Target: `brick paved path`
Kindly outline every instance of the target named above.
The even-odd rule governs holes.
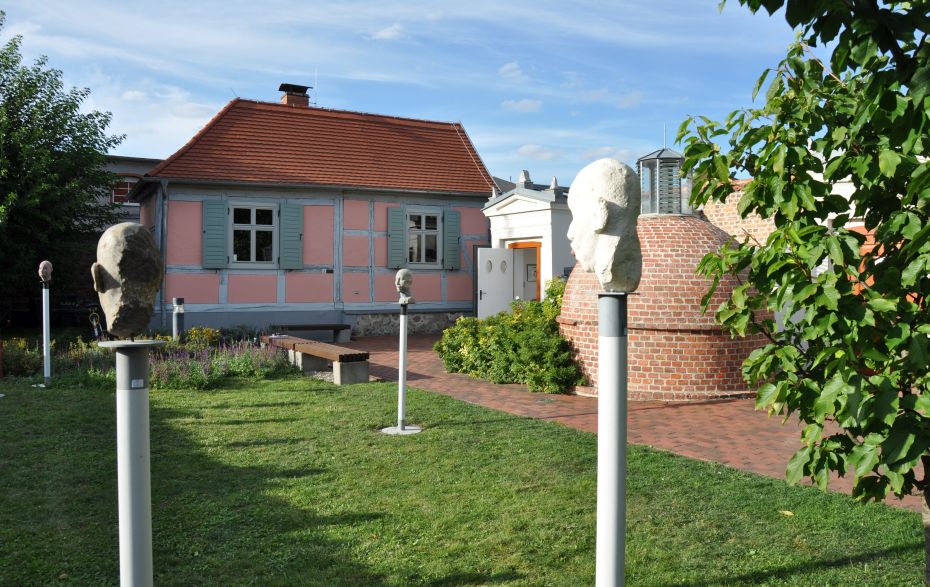
[[[795,420],[781,425],[781,418],[772,418],[754,410],[753,400],[741,399],[687,403],[630,402],[628,406],[628,439],[631,443],[651,446],[696,459],[717,462],[783,480],[787,462],[800,445],[800,426]],[[439,335],[411,335],[408,342],[408,385],[450,396],[460,400],[521,416],[555,421],[580,430],[597,432],[597,398],[529,393],[522,384],[498,385],[464,375],[446,373],[438,356],[431,348]],[[370,351],[371,375],[390,381],[397,381],[398,349],[397,336],[360,338],[352,341],[350,347]],[[902,502],[895,499],[887,503],[920,511],[919,498],[909,497]],[[849,492],[852,484],[848,479],[835,479],[830,486],[833,490]]]

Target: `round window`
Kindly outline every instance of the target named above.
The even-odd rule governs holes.
[[[486,261],[486,272],[490,273],[493,269],[493,264],[491,260],[487,260],[489,261]]]
[[[507,261],[502,261],[501,264],[500,268],[502,273],[506,273],[507,267]]]

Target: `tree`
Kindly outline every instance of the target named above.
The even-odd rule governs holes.
[[[784,7],[786,21],[798,30],[798,38],[776,69],[764,72],[756,86],[752,100],[770,77],[763,106],[734,111],[721,123],[702,117],[686,119],[677,136],[685,145],[685,170],[693,173],[692,205],[724,200],[733,193],[732,179],[743,172],[751,177],[738,202],[739,212],[773,219],[775,229],[765,242],[734,241],[704,258],[698,270],[713,279],[713,289],[725,273],[738,276],[743,282],[717,310],[717,321],[735,333],[761,332],[770,342],[750,355],[743,365],[744,377],[757,390],[756,405],[778,415],[797,415],[804,424],[803,446],[787,464],[787,479],[793,483],[806,476],[825,489],[831,472],[854,477],[854,497],[870,501],[922,491],[925,541],[930,544],[930,376],[930,142],[930,59],[928,1],[862,0],[738,0],[754,13],[764,8],[771,14]],[[848,198],[834,193],[833,185],[842,180],[850,181],[854,191]],[[875,246],[852,227],[857,218],[872,235]],[[930,549],[928,545],[926,579],[930,584]],[[829,60],[818,60],[815,49],[829,54]]]
[[[4,270],[0,285],[0,305],[7,304],[31,290],[38,291],[36,270],[41,259],[50,259],[56,268],[52,277],[66,288],[89,288],[89,268],[76,261],[86,255],[88,246],[93,247],[93,236],[118,219],[114,207],[100,198],[119,178],[104,169],[106,152],[121,141],[122,137],[107,135],[105,131],[110,121],[110,113],[81,112],[81,105],[90,93],[88,89],[64,89],[61,71],[49,68],[44,57],[31,66],[23,66],[20,50],[21,38],[17,35],[0,48],[0,266]],[[6,15],[0,10],[0,31]]]

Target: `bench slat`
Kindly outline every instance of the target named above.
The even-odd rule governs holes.
[[[333,361],[346,362],[369,360],[369,353],[365,351],[358,351],[326,343],[314,341],[295,343],[292,350],[313,355]]]
[[[301,324],[293,325],[289,324],[283,325],[271,325],[269,329],[276,330],[305,330],[309,331],[320,330],[346,330],[351,328],[351,326],[347,324],[337,324]]]
[[[284,335],[286,336],[263,336],[261,341],[275,346],[320,357],[331,361],[348,362],[365,361],[369,359],[369,353],[365,351],[359,351],[327,343]]]

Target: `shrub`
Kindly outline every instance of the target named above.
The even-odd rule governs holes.
[[[206,327],[192,327],[184,332],[185,344],[189,347],[200,349],[215,347],[219,345],[221,338],[221,332],[217,329]]]
[[[209,328],[193,328],[193,338],[184,343],[172,340],[170,336],[157,335],[153,338],[166,343],[150,351],[150,388],[155,389],[208,389],[217,386],[224,377],[235,376],[256,379],[280,377],[296,371],[285,355],[272,348],[262,349],[251,340],[221,343],[220,331]],[[113,351],[79,338],[69,344],[67,350],[53,355],[53,377],[65,384],[87,386],[115,383],[115,360]],[[3,373],[14,376],[33,376],[42,372],[43,362],[41,344],[30,344],[25,338],[13,338],[4,342]]]
[[[9,338],[3,342],[3,374],[13,376],[28,376],[41,372],[43,368],[43,352],[41,343],[29,344],[26,338]],[[54,341],[52,341],[52,348],[54,351]]]
[[[558,393],[573,385],[583,383],[583,376],[572,361],[568,343],[560,337],[556,320],[560,310],[565,281],[553,279],[546,286],[546,298],[542,301],[515,301],[511,313],[503,313],[481,320],[471,317],[460,318],[452,327],[446,329],[434,348],[442,359],[446,369],[451,372],[460,372],[487,379],[495,383],[525,383],[531,391]]]

